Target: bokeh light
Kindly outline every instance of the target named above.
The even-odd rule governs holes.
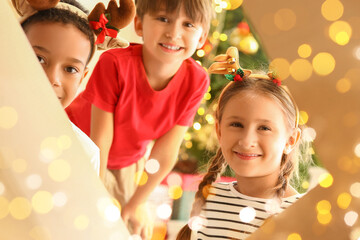
[[[58,207],[62,207],[63,206],[67,203],[68,199],[66,194],[63,192],[56,192],[55,194],[54,192],[53,198],[53,202],[54,206]]]
[[[302,82],[307,80],[311,77],[313,69],[312,65],[311,64],[308,60],[304,59],[296,59],[296,60],[292,62],[289,69],[290,71],[291,76],[296,80]]]
[[[239,7],[240,7],[243,2],[243,0],[225,0],[225,1],[227,4],[225,9],[228,10],[233,10]]]
[[[305,111],[300,111],[299,114],[300,117],[299,122],[300,125],[303,125],[307,123],[309,118],[308,113]]]
[[[344,93],[348,92],[351,88],[351,81],[349,79],[345,78],[341,78],[341,79],[337,81],[336,86],[336,90],[340,93]]]
[[[118,207],[112,204],[108,204],[110,205],[106,206],[104,213],[105,219],[111,222],[115,222],[119,220],[121,216],[120,211]]]
[[[71,172],[71,168],[70,164],[66,161],[62,159],[58,159],[51,162],[48,167],[48,173],[51,179],[55,181],[56,182],[63,182],[67,180],[70,176]]]
[[[350,191],[351,195],[357,198],[360,198],[360,182],[357,182],[353,183],[350,187]]]
[[[205,111],[206,110],[202,107],[201,107],[197,110],[197,114],[201,116],[204,115]]]
[[[355,155],[360,158],[360,143],[359,143],[355,146],[354,151]]]
[[[295,26],[296,22],[296,14],[290,9],[284,8],[277,11],[274,16],[274,20],[275,26],[279,29],[283,31],[287,31],[291,29]]]
[[[80,215],[75,218],[73,223],[75,228],[78,230],[85,230],[88,226],[90,221],[88,217],[85,215]]]
[[[302,240],[301,236],[299,235],[301,234],[295,233],[291,233],[287,238],[287,240]]]
[[[201,49],[199,49],[199,51],[198,49],[196,53],[199,58],[200,56],[200,58],[205,56],[205,51]]]
[[[353,228],[350,234],[350,240],[360,240],[360,227],[355,227],[357,228]]]
[[[193,128],[198,131],[199,130],[201,129],[201,124],[199,122],[195,122],[193,125]]]
[[[63,150],[69,149],[71,147],[72,141],[70,137],[66,135],[61,135],[63,136],[60,136],[57,140],[59,148]]]
[[[333,56],[329,53],[325,52],[320,52],[322,53],[318,53],[313,59],[312,63],[314,71],[319,75],[325,76],[328,75],[334,71],[335,65],[335,60]]]
[[[352,28],[348,22],[344,21],[337,21],[333,23],[332,23],[329,28],[329,36],[331,40],[339,45],[346,45],[349,41],[352,35]]]
[[[41,144],[40,147],[40,152],[42,161],[49,163],[52,159],[53,160],[61,155],[62,151],[58,143],[58,139],[54,137],[49,137],[45,139],[44,139]]]
[[[240,220],[243,222],[248,223],[255,219],[256,215],[256,212],[254,208],[250,207],[246,207],[242,209],[239,214]]]
[[[318,179],[319,183],[320,186],[324,188],[330,188],[328,187],[332,186],[334,180],[332,175],[329,173],[324,173],[320,175]]]
[[[36,174],[32,174],[27,177],[25,183],[26,181],[26,185],[29,189],[33,189],[34,190],[39,188],[42,184],[42,179],[40,175]]]
[[[344,10],[343,4],[338,0],[326,0],[322,5],[321,9],[321,13],[324,18],[329,21],[333,21],[337,20],[342,17]]]
[[[214,124],[215,123],[215,119],[214,118],[211,114],[207,114],[205,117],[206,121],[210,124]]]
[[[5,190],[5,186],[1,181],[0,183],[0,195],[4,194]]]
[[[180,187],[182,186],[177,185],[173,185],[169,187],[168,193],[170,198],[175,200],[180,198],[182,196],[183,192],[182,188]]]
[[[307,58],[311,55],[312,51],[312,49],[310,45],[308,44],[303,44],[299,46],[298,49],[298,55],[303,58]]]
[[[10,213],[13,217],[14,218],[18,220],[22,220],[28,218],[32,211],[31,204],[26,198],[21,197],[17,197],[12,200],[9,205],[9,211]]]
[[[148,159],[150,160],[146,161],[145,166],[145,170],[150,174],[154,174],[158,172],[160,168],[160,164],[158,160],[154,159]]]
[[[321,214],[326,214],[330,212],[331,210],[331,203],[329,201],[325,200],[322,200],[318,202],[316,206],[317,212]]]
[[[325,225],[329,224],[331,222],[332,218],[332,214],[330,213],[323,214],[319,213],[317,215],[317,219],[320,224]]]
[[[32,198],[32,206],[34,210],[35,211],[40,214],[46,214],[50,212],[53,208],[53,197],[51,193],[46,191],[37,191]]]
[[[156,210],[156,213],[159,218],[165,220],[169,219],[172,213],[172,209],[170,205],[169,204],[163,203],[164,204],[159,205]]]
[[[279,213],[281,210],[281,204],[279,200],[277,199],[268,199],[270,200],[266,201],[265,208],[266,212],[272,215],[275,214]]]
[[[4,218],[8,215],[9,211],[9,202],[5,197],[1,197],[0,195],[0,220]]]
[[[316,131],[315,129],[310,127],[306,127],[302,132],[303,135],[305,140],[311,142],[315,140],[316,136]]]
[[[144,171],[139,171],[135,173],[134,180],[136,184],[140,186],[145,185],[148,179],[148,176],[146,172]]]
[[[0,108],[0,128],[6,129],[10,129],[14,127],[18,121],[18,115],[15,109],[11,107],[5,106],[1,107]]]
[[[339,194],[339,195],[337,199],[337,204],[339,208],[343,209],[347,209],[349,206],[351,202],[352,198],[350,194],[346,192]]]
[[[182,184],[182,178],[178,173],[174,172],[172,173],[170,173],[167,178],[166,181],[169,187],[170,186],[177,185],[177,186],[181,186]]]
[[[275,75],[282,80],[285,80],[290,74],[290,64],[286,59],[282,58],[274,58],[276,59],[272,60],[269,66],[269,70],[273,72],[274,72]]]
[[[358,218],[358,213],[357,213],[353,211],[350,211],[346,213],[344,217],[344,220],[346,224],[347,225],[351,227],[355,224]]]

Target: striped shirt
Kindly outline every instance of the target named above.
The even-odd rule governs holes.
[[[283,198],[281,203],[275,199],[264,199],[246,196],[238,192],[234,187],[235,182],[229,183],[214,183],[210,189],[210,193],[202,210],[200,215],[202,227],[197,232],[193,230],[191,239],[194,240],[218,240],[223,239],[240,240],[245,239],[252,233],[258,229],[268,217],[284,210],[302,196],[301,194],[295,195],[287,198]]]

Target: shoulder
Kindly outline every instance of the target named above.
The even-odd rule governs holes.
[[[187,58],[189,59],[184,60],[184,64],[187,71],[190,72],[195,72],[199,75],[205,76],[209,76],[208,75],[204,68],[197,62],[192,58]]]

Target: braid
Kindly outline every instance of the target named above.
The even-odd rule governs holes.
[[[277,197],[282,198],[284,195],[286,191],[289,181],[290,177],[293,172],[295,166],[291,160],[290,160],[288,155],[287,154],[283,154],[281,161],[280,168],[280,173],[278,179],[277,186],[276,184],[275,189]]]
[[[215,156],[209,161],[209,165],[208,170],[206,174],[199,185],[198,190],[195,195],[195,198],[190,216],[191,217],[200,215],[200,213],[206,201],[206,199],[209,193],[209,189],[212,183],[216,181],[217,179],[225,169],[227,165],[222,153],[221,149],[220,147],[217,151]],[[176,240],[185,240],[190,239],[191,235],[191,229],[187,223],[179,232],[177,236]]]

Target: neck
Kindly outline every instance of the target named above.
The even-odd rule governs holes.
[[[183,62],[179,62],[173,63],[174,62],[166,63],[162,62],[150,57],[146,52],[145,48],[143,48],[143,62],[147,77],[150,85],[154,90],[158,91],[164,89],[179,69],[182,63]]]

